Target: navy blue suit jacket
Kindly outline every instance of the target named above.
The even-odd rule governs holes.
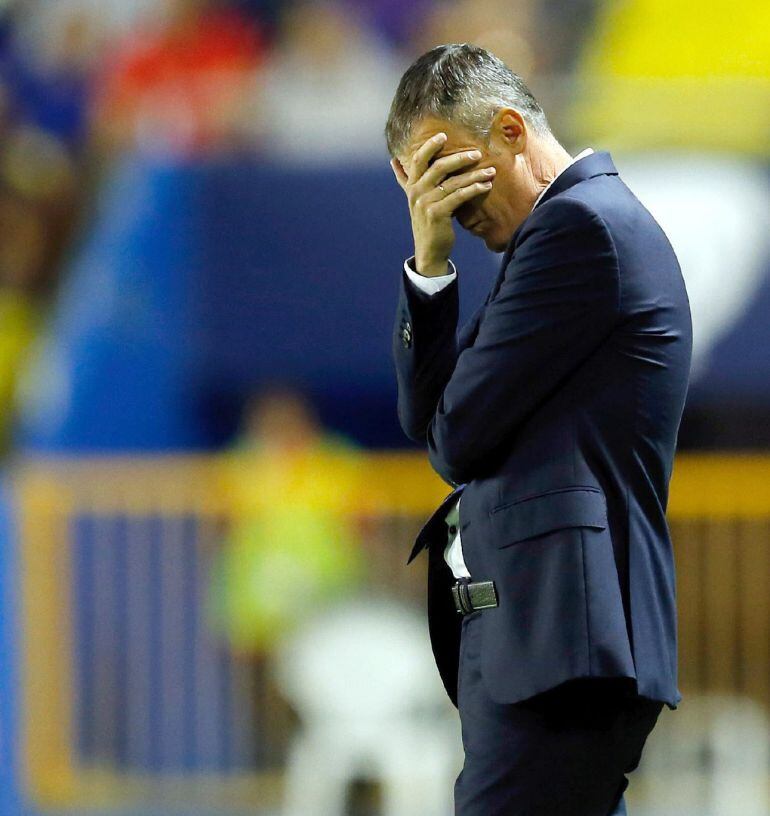
[[[430,297],[421,292],[403,275],[394,336],[399,419],[408,437],[426,444],[433,468],[455,488],[421,531],[411,556],[429,548],[429,621],[434,652],[449,696],[456,701],[459,625],[448,588],[453,579],[442,558],[447,539],[444,516],[461,491],[460,524],[464,557],[473,580],[495,580],[500,607],[481,612],[481,674],[491,696],[500,703],[520,701],[575,677],[635,677],[639,694],[676,706],[678,700],[674,561],[665,512],[676,439],[687,389],[691,355],[691,324],[688,298],[677,259],[662,229],[621,180],[608,153],[596,153],[577,161],[558,177],[513,236],[486,303],[457,335],[458,282]]]

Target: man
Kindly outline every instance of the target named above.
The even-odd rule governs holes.
[[[396,92],[386,130],[393,171],[408,200],[416,253],[404,266],[394,339],[401,423],[408,437],[426,444],[433,468],[455,488],[419,534],[412,555],[429,549],[429,621],[434,652],[447,692],[459,708],[466,762],[454,788],[457,816],[607,816],[626,813],[622,794],[663,704],[677,706],[674,564],[665,515],[669,479],[689,373],[691,328],[687,295],[677,260],[662,230],[619,178],[609,154],[587,150],[573,160],[554,137],[538,103],[517,75],[490,53],[472,45],[446,45],[426,53],[406,71]],[[504,257],[486,302],[456,337],[459,283],[449,255],[454,243],[453,218]]]

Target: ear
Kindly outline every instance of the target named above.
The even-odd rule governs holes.
[[[404,191],[406,189],[406,185],[408,181],[408,177],[401,163],[398,158],[391,158],[390,165],[392,170],[398,183]]]
[[[490,131],[490,135],[500,146],[504,146],[507,150],[516,154],[523,153],[527,143],[528,133],[526,123],[523,116],[516,110],[511,108],[503,108],[498,110],[493,119]]]

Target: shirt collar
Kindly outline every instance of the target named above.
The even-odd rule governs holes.
[[[574,157],[560,172],[540,193],[533,205],[533,210],[537,205],[543,196],[560,175],[571,166],[581,159],[594,153],[593,148],[586,148]]]

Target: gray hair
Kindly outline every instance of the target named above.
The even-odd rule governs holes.
[[[488,140],[494,114],[503,107],[510,107],[518,111],[535,133],[541,136],[553,138],[547,119],[541,107],[522,79],[501,60],[490,52],[478,46],[466,43],[442,45],[434,48],[417,59],[406,71],[400,81],[392,103],[385,130],[387,146],[391,156],[396,156],[407,144],[414,124],[428,115],[458,124],[479,137]]]

